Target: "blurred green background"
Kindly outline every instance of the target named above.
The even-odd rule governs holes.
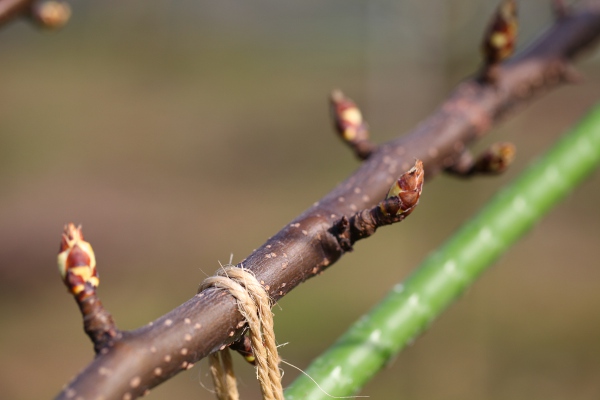
[[[133,329],[154,319],[193,296],[198,284],[232,256],[239,261],[354,170],[358,164],[331,131],[326,99],[331,88],[341,88],[361,105],[377,142],[406,133],[433,110],[458,81],[478,68],[480,36],[496,1],[373,1],[343,0],[288,2],[257,0],[233,2],[139,0],[74,3],[72,21],[59,33],[40,32],[24,21],[16,21],[0,30],[0,383],[3,399],[51,399],[93,356],[92,346],[83,332],[78,308],[61,283],[55,264],[62,225],[71,221],[84,224],[84,233],[96,251],[101,279],[100,296],[122,329]],[[361,393],[375,399],[591,399],[600,397],[600,271],[598,267],[600,175],[596,174],[528,235],[407,350],[394,361]],[[586,82],[552,92],[494,130],[477,148],[498,140],[512,140],[519,148],[515,166],[503,177],[465,182],[442,176],[426,186],[418,211],[401,225],[385,228],[319,277],[301,285],[275,307],[277,335],[283,359],[303,368],[410,271],[503,185],[587,111],[600,94],[600,61],[597,55],[582,62]],[[149,399],[213,399],[205,361],[150,392]],[[553,22],[548,1],[531,1],[521,4],[521,47],[531,42],[539,31]],[[239,361],[237,368],[244,400],[260,398],[253,370]],[[285,384],[299,373],[285,366]]]

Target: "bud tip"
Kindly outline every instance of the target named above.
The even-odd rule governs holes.
[[[398,215],[411,212],[413,208],[417,205],[421,194],[424,180],[424,170],[422,161],[417,159],[414,166],[410,170],[405,173],[393,183],[384,201],[380,205],[381,211],[385,214],[393,214]]]
[[[88,242],[84,241],[81,226],[76,227],[71,223],[64,226],[64,231],[62,235],[58,257],[58,267],[62,278],[71,293],[78,295],[84,291],[87,287],[93,289],[99,285],[99,281],[96,269],[96,262],[94,252],[91,245]]]

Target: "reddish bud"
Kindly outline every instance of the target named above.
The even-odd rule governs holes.
[[[517,7],[515,0],[502,0],[490,22],[482,44],[482,51],[486,65],[491,65],[496,64],[509,57],[514,52],[518,30]]]
[[[243,356],[246,361],[247,362],[253,365],[256,365],[256,358],[252,347],[251,340],[249,336],[243,336],[241,339],[231,344],[230,348],[236,351]]]
[[[58,258],[58,267],[62,278],[65,284],[71,293],[75,295],[82,295],[85,290],[94,290],[99,284],[99,280],[96,269],[96,262],[94,253],[90,244],[83,240],[83,236],[81,231],[81,227],[76,227],[71,223],[65,226],[62,236]]]
[[[418,203],[422,190],[424,179],[424,171],[422,161],[416,160],[415,165],[398,179],[391,187],[386,198],[379,206],[381,211],[386,215],[397,215],[404,214],[408,215]]]
[[[347,142],[352,144],[360,141],[364,141],[369,139],[368,127],[362,116],[362,113],[353,101],[345,96],[341,91],[337,90],[331,94],[330,102],[331,111],[335,129],[342,139]]]
[[[483,153],[476,163],[475,170],[478,172],[483,173],[498,174],[504,172],[512,163],[515,157],[516,149],[512,143],[496,143]]]
[[[58,29],[64,26],[70,18],[71,14],[71,10],[70,5],[62,1],[50,0],[42,0],[34,3],[31,9],[31,16],[35,22],[44,28],[51,29]]]

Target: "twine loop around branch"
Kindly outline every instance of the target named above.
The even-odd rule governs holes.
[[[237,299],[239,311],[248,323],[252,346],[256,360],[257,374],[264,400],[284,400],[279,367],[280,360],[275,339],[273,320],[269,295],[251,271],[243,268],[229,265],[220,269],[215,276],[207,278],[199,287],[199,292],[210,287],[226,290]],[[231,358],[228,348],[213,354],[208,358],[218,400],[238,400],[239,396]],[[221,363],[219,359],[219,352],[221,356]]]

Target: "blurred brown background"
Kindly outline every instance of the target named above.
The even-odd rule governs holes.
[[[212,2],[205,1],[117,0],[75,2],[73,20],[59,33],[41,32],[21,20],[0,30],[0,385],[3,399],[49,399],[93,357],[92,347],[82,330],[79,312],[61,282],[54,263],[62,226],[69,221],[81,223],[96,252],[101,278],[100,295],[122,329],[133,329],[165,313],[194,294],[198,283],[233,255],[237,262],[349,174],[358,164],[331,131],[326,101],[330,89],[341,88],[361,105],[377,142],[405,133],[429,114],[459,80],[477,69],[480,35],[496,1],[378,1],[342,0],[287,2],[261,0]],[[600,272],[598,268],[600,177],[597,173],[484,275],[423,337],[391,363],[362,393],[374,399],[595,399],[600,397]],[[516,165],[504,177],[464,182],[441,176],[426,187],[418,211],[400,225],[384,229],[318,278],[301,285],[275,308],[278,342],[290,342],[281,351],[283,359],[303,368],[415,266],[588,109],[600,94],[599,58],[595,56],[580,64],[587,78],[583,84],[554,91],[493,131],[478,148],[497,140],[511,140],[519,147]],[[202,363],[152,391],[149,399],[212,399],[206,364]],[[548,1],[521,2],[521,48],[552,21]],[[250,368],[239,362],[243,399],[258,399],[258,388]],[[298,372],[285,366],[287,384]]]

